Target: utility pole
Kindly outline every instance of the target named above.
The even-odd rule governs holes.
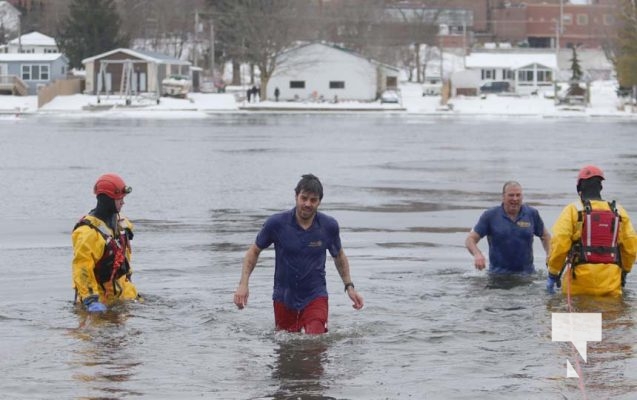
[[[466,21],[467,20],[463,19],[463,68],[467,69],[466,68],[466,64],[467,46],[467,36],[466,32],[467,28]]]
[[[213,18],[209,18],[210,26],[210,66],[211,76],[214,82],[215,70],[215,38],[214,25]]]
[[[22,15],[20,12],[18,19],[18,53],[22,53],[23,52],[22,47],[21,37],[22,35],[22,24],[21,19],[22,21]]]
[[[197,67],[197,56],[198,58],[197,51],[198,40],[199,20],[199,13],[197,8],[195,11],[194,31],[193,42],[193,66]]]
[[[559,11],[558,21],[556,21],[556,34],[555,47],[556,67],[554,79],[554,104],[559,104],[558,91],[558,80],[560,69],[559,63],[560,43],[560,37],[562,33],[563,25],[563,0],[560,0],[560,4]]]
[[[444,69],[444,54],[443,56],[444,39],[443,34],[447,32],[442,30],[442,24],[439,29],[440,63],[440,72],[441,92],[441,96],[440,105],[446,105],[447,101],[445,93]]]

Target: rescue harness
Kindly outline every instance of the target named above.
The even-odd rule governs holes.
[[[104,284],[108,282],[112,282],[113,291],[115,296],[119,296],[122,290],[117,281],[120,277],[125,276],[130,280],[131,272],[130,266],[126,257],[126,252],[129,246],[129,241],[133,233],[129,234],[126,230],[122,231],[118,236],[114,237],[105,225],[96,225],[84,216],[75,226],[73,230],[85,225],[90,227],[95,230],[102,236],[105,241],[105,248],[102,257],[97,261],[94,270],[95,279],[105,292]]]
[[[583,200],[584,209],[578,212],[578,222],[582,222],[582,230],[580,240],[575,242],[571,250],[573,266],[586,263],[591,264],[616,264],[621,266],[620,259],[620,253],[618,245],[618,238],[621,220],[614,200],[608,203],[610,210],[593,210],[589,200]]]

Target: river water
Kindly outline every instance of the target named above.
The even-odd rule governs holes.
[[[629,280],[623,300],[575,299],[575,312],[602,313],[602,341],[589,343],[586,363],[567,342],[551,342],[551,314],[569,310],[565,298],[544,293],[545,270],[532,278],[495,280],[475,270],[462,242],[484,208],[499,204],[502,182],[513,178],[523,184],[526,202],[538,208],[550,228],[564,204],[574,200],[577,169],[588,162],[598,164],[607,172],[604,193],[637,215],[637,149],[634,124],[617,120],[476,119],[452,119],[398,115],[340,114],[222,114],[194,119],[79,118],[42,116],[0,120],[0,174],[3,194],[0,215],[0,398],[9,399],[634,399],[637,388],[636,278]],[[329,334],[316,337],[274,332],[271,298],[274,251],[266,250],[252,276],[250,304],[241,312],[231,303],[245,252],[267,215],[294,206],[293,188],[302,174],[310,172],[320,177],[326,189],[321,209],[339,220],[344,248],[350,259],[353,280],[367,302],[363,310],[353,310],[331,261],[327,269],[330,309]],[[146,302],[118,306],[102,316],[88,316],[72,307],[70,232],[73,224],[96,203],[90,189],[98,174],[118,171],[133,188],[123,211],[135,224],[134,279]],[[582,379],[566,377],[566,360],[581,367]],[[545,255],[536,239],[536,265],[543,266]]]

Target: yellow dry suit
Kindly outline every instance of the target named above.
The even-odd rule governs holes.
[[[124,217],[119,218],[116,235],[107,224],[98,218],[88,214],[77,223],[72,233],[72,240],[74,252],[72,264],[72,273],[73,283],[76,293],[76,301],[81,302],[89,296],[97,294],[101,303],[108,304],[118,300],[133,300],[139,298],[136,287],[131,280],[132,270],[130,266],[131,250],[129,242],[132,237],[133,224]]]
[[[566,282],[562,283],[562,291],[565,293],[570,290],[570,294],[575,295],[584,294],[600,296],[608,295],[613,296],[620,296],[622,292],[622,273],[629,273],[637,256],[637,236],[627,212],[617,204],[615,209],[619,226],[612,247],[604,250],[606,254],[598,255],[597,260],[606,260],[602,262],[595,262],[595,257],[588,258],[580,256],[582,243],[582,233],[586,216],[583,203],[578,201],[570,204],[564,208],[553,227],[551,242],[551,250],[548,260],[548,273],[555,275],[559,275],[566,264],[571,263],[571,270],[563,274],[563,280],[570,279],[570,284]],[[590,209],[613,211],[613,204],[603,200],[590,200]],[[614,253],[614,261],[610,261],[608,252]]]

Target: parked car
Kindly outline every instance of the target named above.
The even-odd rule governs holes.
[[[380,102],[383,103],[400,103],[400,97],[397,91],[393,90],[386,90],[381,94],[380,98]]]
[[[192,82],[188,76],[182,75],[170,75],[162,81],[162,96],[168,96],[186,98],[187,94],[189,93],[192,86]]]
[[[480,87],[480,93],[501,93],[510,91],[510,83],[506,81],[491,81],[484,84]]]

